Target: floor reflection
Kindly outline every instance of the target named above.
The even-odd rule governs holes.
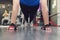
[[[19,30],[15,32],[11,30],[10,31],[6,30],[0,30],[0,40],[55,40],[60,39],[59,36],[60,38],[60,34],[58,33],[60,33],[58,29],[59,28],[53,27],[51,27],[52,31],[53,32],[47,32],[43,30],[42,31],[39,27],[38,30],[33,31],[35,30],[28,31],[30,30],[23,30],[21,31]]]

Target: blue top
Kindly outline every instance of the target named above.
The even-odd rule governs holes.
[[[20,3],[23,4],[30,6],[38,5],[40,1],[41,0],[20,0]]]

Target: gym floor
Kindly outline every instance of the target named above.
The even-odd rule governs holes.
[[[20,30],[20,29],[16,31],[10,30],[6,30],[5,28],[1,28],[0,31],[0,40],[60,40],[60,27],[51,27],[52,32],[51,30],[51,32],[45,31],[40,29],[40,27],[37,27],[33,30]]]

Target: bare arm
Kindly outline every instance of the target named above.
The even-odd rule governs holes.
[[[19,6],[19,0],[13,0],[13,4],[12,13],[11,19],[11,23],[14,23],[15,24],[18,12]]]
[[[19,4],[19,0],[13,0],[13,6],[12,13],[14,13],[18,12]]]
[[[41,0],[40,3],[41,3],[42,13],[44,21],[44,25],[49,24],[49,17],[48,13],[49,15],[48,11],[47,2],[47,0]]]
[[[41,6],[42,7],[42,12],[44,12],[45,11],[45,12],[48,12],[48,7],[47,7],[47,0],[40,0]],[[45,11],[46,10],[46,11]]]

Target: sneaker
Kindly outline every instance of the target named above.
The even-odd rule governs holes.
[[[46,30],[49,29],[50,26],[48,25],[49,24],[45,25],[42,27],[41,28],[42,30]]]
[[[17,26],[16,25],[12,23],[12,25],[11,23],[8,29],[13,30],[17,30]]]

